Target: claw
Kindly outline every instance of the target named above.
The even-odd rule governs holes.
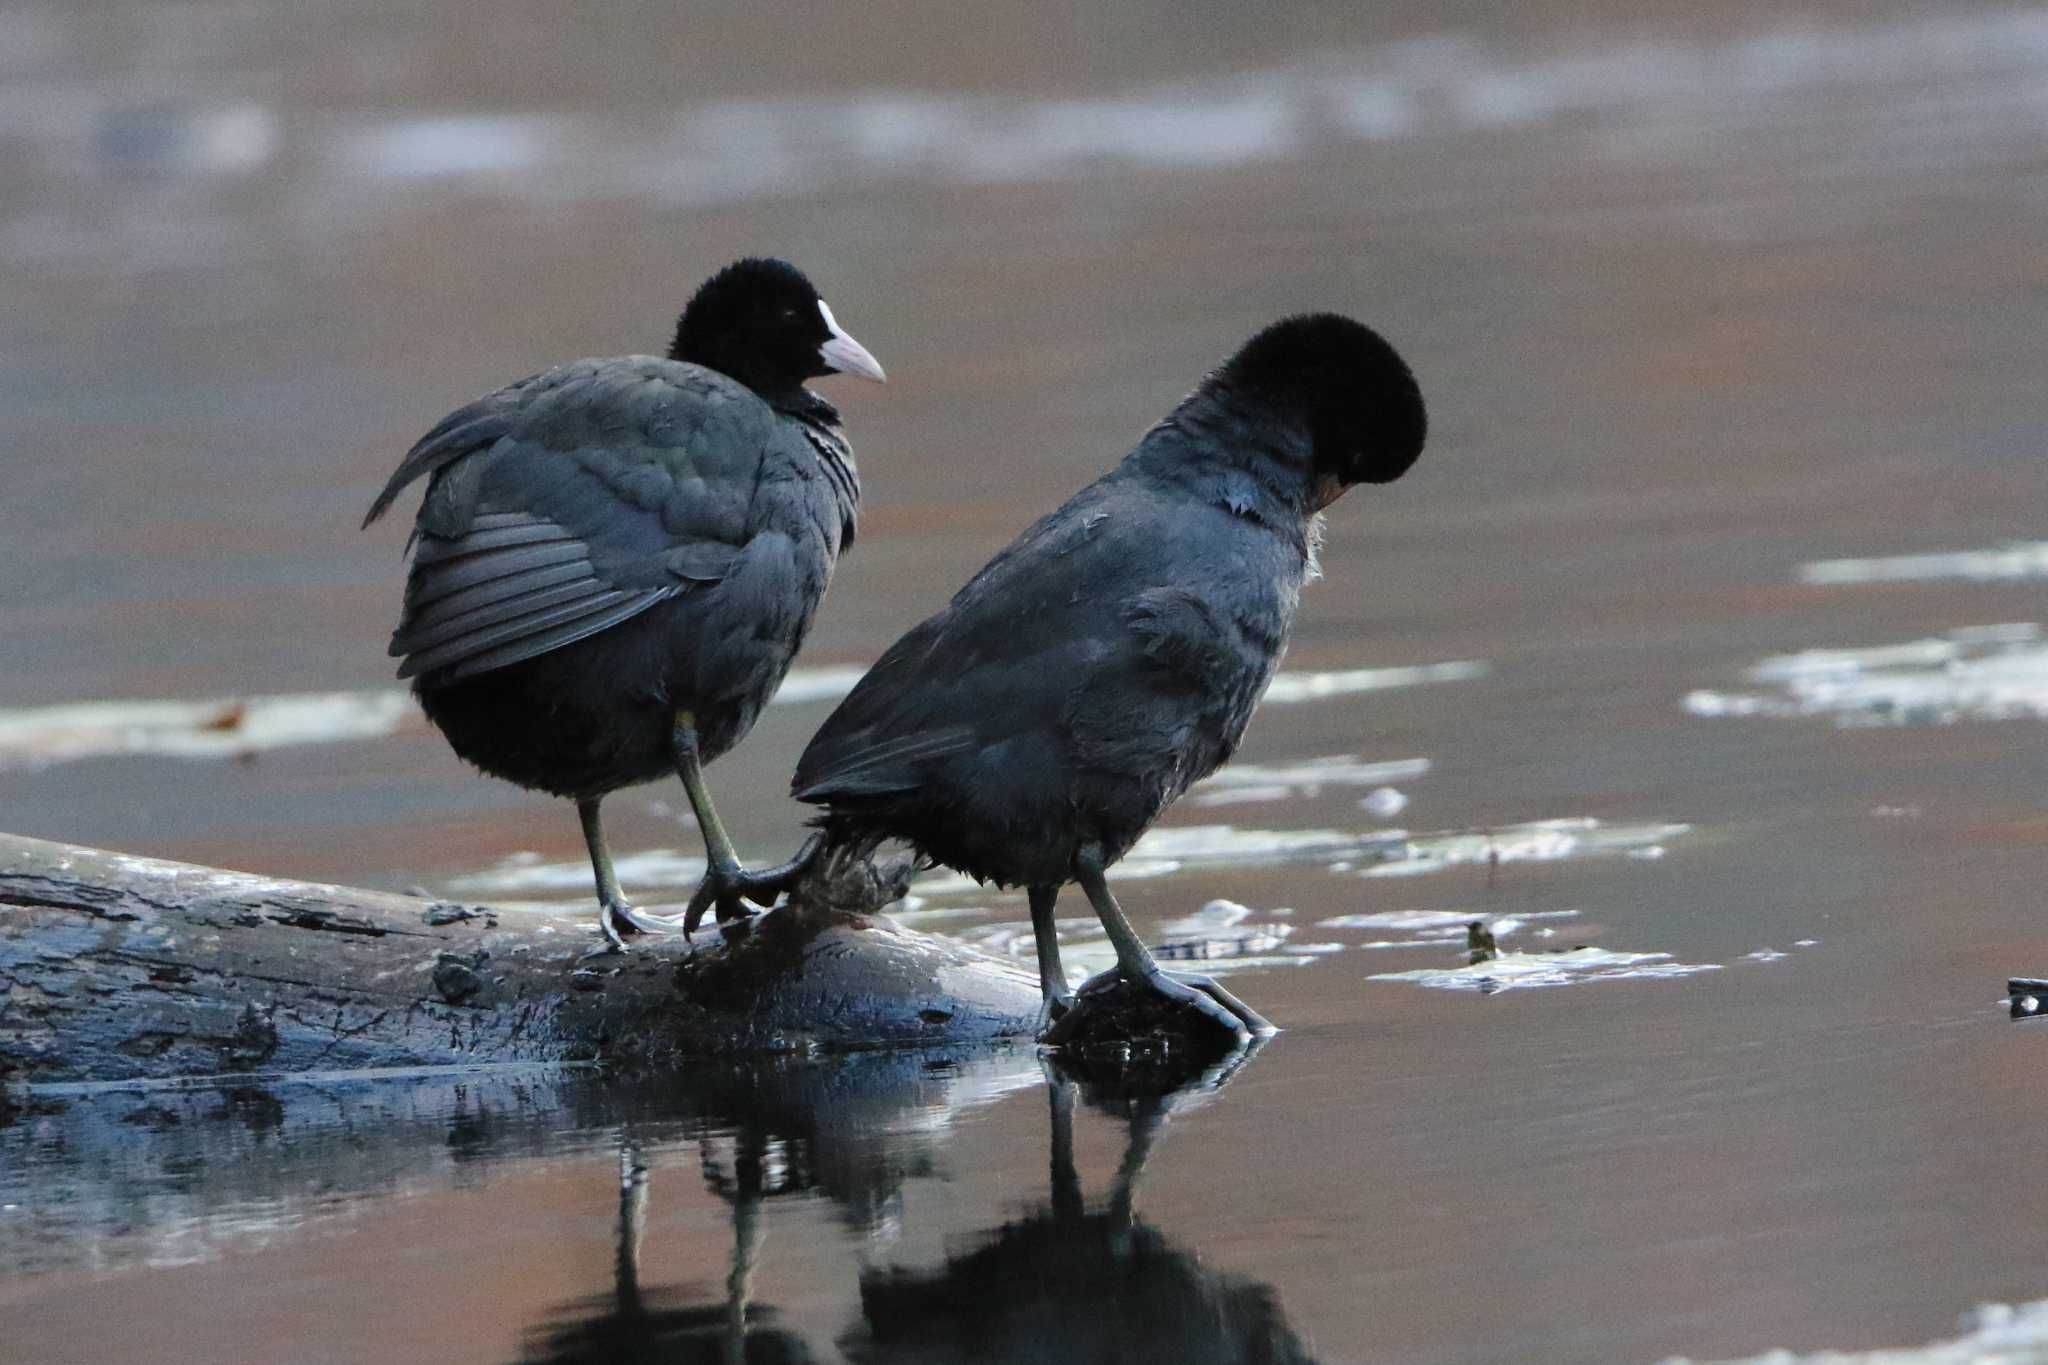
[[[676,921],[665,917],[647,914],[623,900],[602,902],[600,907],[599,928],[607,943],[584,956],[597,956],[626,951],[626,938],[674,932]]]
[[[755,884],[756,874],[742,873],[734,877],[722,877],[714,873],[708,873],[689,901],[681,922],[686,939],[693,934],[706,914],[715,912],[716,921],[721,925],[747,920],[751,914],[742,902],[749,900],[763,907],[773,907],[782,886],[764,887]]]
[[[625,939],[628,934],[637,936],[640,930],[624,912],[629,908],[622,902],[601,902],[597,926],[606,942],[584,954],[585,958],[625,952],[626,948]]]
[[[1277,1035],[1279,1029],[1213,978],[1199,974],[1181,974],[1173,979],[1203,994],[1231,1013],[1251,1036],[1263,1039]]]
[[[706,914],[715,909],[718,922],[724,924],[746,919],[750,915],[741,902],[750,901],[763,908],[772,908],[778,899],[808,867],[823,845],[824,836],[821,832],[812,835],[793,858],[784,863],[754,871],[736,868],[729,872],[710,867],[689,902],[680,921],[686,938],[692,935]]]
[[[1043,1000],[1039,1014],[1038,1025],[1035,1031],[1040,1037],[1049,1039],[1053,1028],[1064,1018],[1072,1014],[1076,1007],[1076,999],[1072,993],[1049,995]]]
[[[686,907],[682,927],[686,939],[692,938],[704,915],[710,906],[717,887],[708,874],[696,889]]]

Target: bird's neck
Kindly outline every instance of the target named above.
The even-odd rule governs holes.
[[[1270,405],[1213,382],[1191,394],[1145,436],[1128,462],[1149,477],[1298,537],[1314,509],[1310,504],[1313,451],[1307,426]]]
[[[849,548],[856,539],[860,498],[860,478],[851,447],[840,428],[841,416],[833,404],[799,385],[784,396],[762,395],[773,407],[802,424],[811,447],[815,451],[838,508],[841,524],[840,551]]]
[[[808,424],[829,431],[836,431],[841,424],[841,415],[836,407],[826,399],[799,383],[774,388],[758,389],[759,396],[773,408]]]

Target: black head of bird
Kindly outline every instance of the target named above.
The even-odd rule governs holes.
[[[715,369],[764,394],[797,387],[807,380],[839,371],[880,382],[886,378],[882,367],[866,349],[839,327],[829,306],[799,269],[775,258],[745,258],[716,273],[696,291],[680,318],[669,358]]]
[[[1325,508],[1356,483],[1388,483],[1402,476],[1421,454],[1427,431],[1426,411],[1415,377],[1395,349],[1372,329],[1340,314],[1320,313],[1285,318],[1256,333],[1212,376],[1207,386],[1219,387],[1306,432],[1311,460],[1309,510]]]

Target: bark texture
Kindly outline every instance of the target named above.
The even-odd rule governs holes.
[[[0,1081],[46,1083],[426,1065],[597,1060],[648,1063],[709,1054],[814,1053],[968,1044],[1032,1037],[1039,1003],[1035,979],[1009,964],[948,940],[907,930],[877,912],[897,888],[865,865],[809,880],[786,905],[744,932],[646,940],[627,954],[588,959],[594,916],[512,910],[256,876],[0,834]]]

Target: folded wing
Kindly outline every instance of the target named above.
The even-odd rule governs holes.
[[[724,579],[749,540],[749,510],[774,417],[740,386],[695,367],[642,357],[571,365],[494,393],[447,418],[412,451],[370,511],[373,520],[413,478],[432,476],[417,523],[404,611],[389,651],[402,659],[399,676],[454,681],[533,658],[616,626],[662,602]]]

